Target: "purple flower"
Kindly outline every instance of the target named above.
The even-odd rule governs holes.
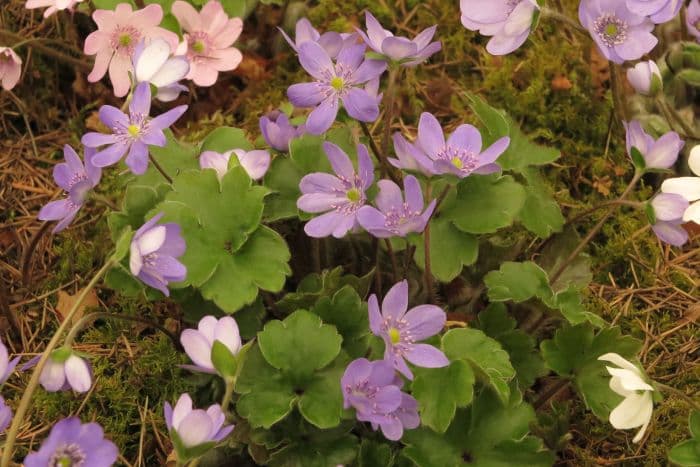
[[[108,146],[94,155],[92,161],[98,167],[106,167],[116,164],[127,152],[126,163],[133,173],[137,175],[143,174],[148,166],[148,145],[152,145],[162,147],[166,145],[166,139],[163,130],[171,126],[187,109],[186,104],[176,107],[154,118],[150,117],[151,96],[150,83],[142,82],[136,86],[132,99],[129,105],[129,116],[117,108],[109,105],[103,105],[99,111],[100,120],[112,130],[112,134],[105,134],[94,132],[90,132],[84,135],[81,140],[85,146],[93,148]]]
[[[9,361],[9,355],[6,347],[0,339],[0,385],[7,381],[7,380],[12,374],[14,370],[20,359],[19,356]]]
[[[648,16],[654,23],[659,24],[667,22],[673,19],[679,12],[683,4],[683,0],[626,0],[626,5],[628,9],[638,15],[644,16]]]
[[[130,269],[132,274],[148,285],[159,290],[169,297],[168,282],[180,282],[186,278],[186,267],[176,259],[184,254],[186,247],[179,224],[169,223],[158,225],[156,224],[163,216],[162,212],[152,218],[136,231],[132,240],[130,248]]]
[[[25,467],[71,466],[110,467],[116,462],[118,455],[118,449],[114,443],[104,438],[103,428],[95,422],[82,424],[79,418],[71,417],[62,420],[54,425],[47,439],[43,442],[39,451],[31,453],[23,460]]]
[[[41,209],[38,215],[38,219],[44,221],[59,220],[58,224],[53,228],[53,233],[59,232],[66,228],[73,220],[84,203],[89,191],[99,183],[101,176],[101,169],[93,165],[94,149],[85,148],[85,165],[71,146],[65,144],[64,149],[65,162],[57,164],[54,168],[53,175],[55,182],[66,191],[67,196],[62,199],[50,202]]]
[[[260,118],[259,125],[263,136],[268,145],[277,150],[283,152],[287,152],[291,141],[295,138],[301,136],[305,131],[304,125],[300,125],[296,128],[291,124],[286,114],[276,110]]]
[[[174,409],[167,401],[164,405],[164,411],[165,421],[169,432],[177,434],[176,449],[181,442],[181,448],[190,449],[208,443],[218,443],[229,435],[234,428],[234,425],[224,425],[226,417],[219,404],[215,404],[206,409],[193,409],[191,398],[186,392],[179,397]],[[188,460],[183,458],[183,453],[178,451],[178,460],[182,462]]]
[[[416,399],[402,391],[401,396],[401,403],[397,409],[390,413],[386,414],[388,420],[379,422],[372,422],[373,429],[381,428],[382,432],[387,439],[394,441],[401,439],[404,429],[416,429],[420,424],[420,418],[417,411],[418,405]]]
[[[686,13],[686,23],[688,28],[688,32],[696,38],[696,41],[700,42],[700,0],[691,0],[687,8]]]
[[[382,302],[381,313],[376,294],[371,295],[368,302],[370,326],[372,333],[383,338],[386,346],[385,353],[385,359],[391,362],[394,367],[409,379],[413,380],[413,375],[403,358],[417,366],[429,368],[435,368],[447,366],[449,361],[442,351],[428,344],[421,344],[415,343],[437,334],[443,329],[446,319],[446,313],[438,307],[433,305],[421,305],[413,308],[407,312],[408,302],[408,282],[405,280],[395,284],[389,291]]]
[[[579,6],[579,18],[584,27],[588,30],[603,55],[609,60],[615,63],[620,64],[627,60],[636,60],[652,50],[656,45],[658,40],[652,33],[654,25],[646,16],[630,11],[623,0],[582,0]]]
[[[674,246],[681,246],[688,241],[688,233],[682,226],[684,213],[689,206],[689,201],[682,196],[677,194],[665,193],[660,193],[653,198],[649,204],[651,212],[648,213],[652,224],[652,229],[659,239],[664,242]]]
[[[499,171],[500,167],[495,161],[508,147],[510,143],[510,137],[502,137],[482,152],[482,139],[478,130],[471,125],[465,124],[459,126],[446,141],[441,127],[438,121],[431,113],[421,113],[418,129],[418,136],[414,147],[403,156],[407,160],[407,155],[414,158],[417,166],[425,173],[434,174],[453,174],[460,178],[467,177],[473,173],[480,174],[489,174]],[[405,167],[401,160],[393,160],[392,163],[397,167],[410,169],[414,167],[410,163]],[[410,149],[411,144],[399,138],[400,145]]]
[[[382,74],[386,68],[386,64],[383,60],[364,59],[365,45],[353,45],[345,47],[341,50],[334,64],[326,50],[314,42],[308,41],[299,45],[299,57],[301,65],[316,81],[308,83],[295,84],[289,87],[287,93],[291,103],[298,107],[315,107],[306,120],[306,128],[309,133],[319,135],[329,129],[337,115],[340,100],[350,116],[360,121],[369,122],[376,120],[379,114],[379,109],[376,97],[372,96],[361,86]]]
[[[418,163],[419,159],[424,161],[425,157],[415,145],[408,142],[400,133],[396,132],[393,136],[394,149],[398,159],[392,158],[388,158],[389,163],[395,167],[407,171],[418,172],[429,177],[434,174],[431,168],[433,164],[429,163],[427,167],[425,167]]]
[[[349,157],[336,145],[325,141],[323,148],[336,175],[318,172],[306,175],[300,182],[300,188],[302,195],[297,202],[297,207],[304,211],[312,213],[326,213],[309,221],[305,226],[305,232],[312,237],[319,238],[331,235],[337,238],[343,237],[351,229],[359,227],[357,219],[357,212],[366,202],[366,190],[372,183],[374,176],[372,163],[366,147],[360,143],[357,147],[358,161],[358,171],[356,172]]]
[[[663,85],[661,73],[657,65],[653,60],[638,62],[634,67],[627,70],[627,77],[629,82],[637,93],[646,96],[653,96],[659,93],[662,89]]]
[[[655,141],[650,135],[645,132],[638,121],[635,120],[630,122],[623,122],[626,130],[626,146],[628,155],[634,160],[632,153],[632,148],[636,148],[643,157],[646,168],[653,169],[667,169],[673,166],[677,159],[680,151],[684,145],[678,134],[672,131],[665,134]]]
[[[0,433],[5,431],[11,422],[13,415],[11,408],[6,404],[4,398],[0,395]]]
[[[441,50],[441,45],[440,41],[430,42],[436,31],[437,26],[433,26],[421,32],[412,40],[402,37],[396,37],[389,31],[383,28],[377,20],[368,10],[365,14],[366,21],[367,33],[361,30],[357,30],[367,44],[371,49],[393,61],[398,62],[405,66],[415,66],[425,61],[432,55]]]
[[[236,155],[239,163],[244,169],[250,178],[254,180],[261,179],[265,174],[269,168],[271,161],[270,153],[266,150],[257,150],[247,151],[240,149],[235,149],[224,153],[220,153],[213,151],[205,151],[200,156],[200,166],[202,169],[209,168],[214,169],[217,173],[217,177],[221,180],[228,171],[229,161],[232,153]]]
[[[213,316],[205,316],[199,321],[197,330],[193,329],[187,329],[183,331],[180,337],[180,341],[186,353],[195,364],[194,366],[187,366],[187,368],[196,371],[207,373],[216,373],[211,357],[212,347],[216,340],[227,347],[231,354],[236,355],[240,349],[242,345],[238,327],[234,318],[227,316],[218,320]]]
[[[472,31],[478,31],[485,36],[493,36],[487,44],[486,49],[491,55],[505,55],[511,53],[522,45],[530,34],[535,13],[539,8],[535,0],[460,0],[461,20],[463,26]]]
[[[335,58],[343,47],[347,38],[352,35],[346,34],[345,35],[331,31],[321,34],[316,30],[307,18],[302,18],[297,21],[295,28],[295,40],[292,40],[283,29],[278,28],[286,40],[295,52],[299,53],[299,49],[302,44],[308,42],[314,42],[321,46],[327,52],[330,57]]]
[[[432,201],[425,210],[422,189],[417,179],[411,175],[407,175],[404,179],[405,200],[398,185],[389,180],[382,180],[378,182],[380,191],[375,200],[378,209],[371,206],[364,206],[358,211],[357,218],[362,227],[377,238],[385,238],[396,236],[404,237],[410,233],[415,232],[419,233],[424,230],[435,208],[436,200]]]
[[[88,361],[74,353],[69,347],[62,347],[52,352],[45,364],[40,375],[39,382],[45,390],[50,392],[65,391],[71,389],[79,393],[87,392],[92,385],[92,368]],[[40,359],[42,355],[37,355],[25,363],[21,368],[22,372],[36,365]]]

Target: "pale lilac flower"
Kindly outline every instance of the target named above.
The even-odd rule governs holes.
[[[79,393],[87,392],[92,385],[92,370],[88,361],[78,355],[69,348],[63,347],[52,352],[45,364],[40,375],[39,382],[45,390],[50,392],[63,391],[71,389]],[[24,371],[36,365],[40,359],[41,355],[37,355],[25,363],[21,369]]]
[[[56,183],[65,190],[67,197],[50,202],[41,209],[38,215],[38,220],[49,221],[59,220],[58,224],[53,228],[53,233],[59,232],[66,228],[73,220],[84,203],[90,190],[99,183],[101,176],[101,169],[95,166],[92,160],[95,153],[94,149],[85,148],[85,164],[70,145],[64,145],[64,154],[65,162],[57,164],[53,170],[53,176]]]
[[[11,360],[9,359],[9,355],[6,347],[0,339],[0,386],[13,374],[14,370],[20,359],[19,356]]]
[[[653,231],[660,240],[674,246],[680,246],[686,243],[688,239],[688,233],[682,226],[684,213],[690,204],[682,195],[667,193],[660,193],[653,198],[648,205],[651,210],[649,215]]]
[[[645,132],[638,121],[634,120],[630,122],[622,122],[626,130],[626,146],[628,155],[634,160],[632,153],[632,148],[636,148],[639,153],[643,156],[646,168],[653,169],[667,169],[673,166],[677,159],[680,151],[683,147],[685,143],[681,140],[678,134],[672,131],[665,134],[655,141],[650,135]]]
[[[3,397],[0,395],[0,433],[4,432],[10,424],[12,420],[13,414],[12,410],[6,403]]]
[[[379,114],[378,100],[360,86],[382,74],[386,68],[386,64],[383,60],[365,59],[365,45],[361,44],[345,47],[339,52],[335,65],[326,50],[314,42],[308,41],[299,45],[299,57],[301,65],[317,81],[297,84],[289,87],[287,94],[292,104],[298,107],[315,107],[306,120],[306,128],[309,133],[319,135],[327,131],[335,120],[341,101],[350,116],[360,121],[369,122],[376,120]]]
[[[643,15],[630,11],[623,0],[582,0],[579,6],[579,18],[583,26],[587,29],[603,55],[609,60],[615,63],[620,64],[627,60],[636,60],[652,50],[659,41],[652,33],[654,26],[653,22]]]
[[[358,228],[357,212],[366,202],[366,191],[374,179],[373,166],[371,159],[365,146],[361,144],[357,145],[358,163],[358,172],[354,169],[351,160],[339,147],[332,143],[324,142],[323,148],[336,175],[318,172],[306,175],[300,182],[300,190],[302,195],[297,202],[297,207],[303,211],[314,213],[326,213],[307,222],[304,231],[311,237],[319,238],[331,235],[337,238],[345,236],[349,230]]]
[[[107,167],[115,164],[127,153],[126,164],[136,176],[143,174],[148,169],[149,155],[148,145],[163,147],[167,144],[163,130],[171,126],[187,109],[187,105],[178,106],[156,117],[149,117],[151,102],[150,83],[144,82],[137,85],[129,106],[129,116],[117,108],[109,105],[103,105],[99,111],[100,120],[111,130],[113,134],[106,134],[95,132],[90,132],[83,135],[81,141],[86,147],[97,148],[103,146],[108,146],[92,156],[92,163],[98,167]]]
[[[84,51],[86,55],[96,55],[93,71],[88,76],[88,81],[97,82],[109,71],[109,76],[114,88],[114,92],[117,97],[124,97],[129,91],[132,84],[128,73],[133,72],[132,57],[136,47],[140,41],[160,37],[169,43],[173,50],[177,47],[178,39],[176,34],[158,26],[163,18],[163,12],[161,6],[157,4],[151,4],[142,9],[134,11],[129,3],[119,3],[114,11],[99,9],[94,12],[92,17],[99,29],[91,33],[85,40]]]
[[[416,429],[420,424],[420,418],[418,414],[418,403],[416,399],[402,391],[401,396],[401,402],[398,408],[390,413],[386,414],[387,420],[372,422],[373,429],[381,428],[382,432],[387,439],[394,441],[398,441],[403,435],[404,429]]]
[[[164,405],[165,422],[170,433],[175,432],[184,449],[190,449],[208,443],[218,443],[228,436],[235,427],[231,425],[224,425],[226,417],[219,404],[211,405],[207,410],[199,409],[193,409],[191,397],[185,392],[179,398],[174,408],[166,401]],[[187,461],[181,457],[183,453],[178,452],[178,461]]]
[[[180,341],[186,353],[194,363],[195,365],[185,367],[194,371],[209,373],[217,373],[211,359],[212,347],[215,341],[217,341],[224,345],[234,356],[238,353],[242,345],[238,326],[234,318],[227,316],[217,320],[214,316],[205,316],[199,321],[197,329],[187,329],[182,332],[180,337]]]
[[[393,136],[394,148],[397,158],[387,158],[390,164],[397,168],[407,171],[417,172],[429,177],[435,174],[432,169],[432,163],[428,163],[426,167],[418,163],[418,160],[424,160],[424,154],[413,144],[409,142],[397,131]]]
[[[155,38],[147,46],[143,40],[134,51],[133,64],[136,83],[147,82],[154,86],[157,90],[155,98],[163,102],[169,102],[176,99],[182,91],[186,91],[187,87],[177,82],[185,78],[189,71],[189,63],[186,58],[179,56],[171,56],[172,49],[169,43],[161,38]]]
[[[391,362],[396,369],[409,379],[413,380],[413,374],[404,359],[417,366],[431,368],[443,367],[448,365],[449,361],[442,351],[428,344],[421,344],[417,342],[437,334],[442,330],[446,321],[446,313],[439,307],[432,305],[421,305],[408,310],[408,282],[404,280],[393,286],[385,296],[380,309],[377,297],[374,293],[368,301],[370,327],[373,334],[383,338],[386,346],[385,353],[385,359]]]
[[[626,4],[628,9],[638,15],[643,16],[648,16],[654,23],[659,24],[667,22],[673,19],[679,12],[683,4],[683,0],[626,0]]]
[[[305,125],[300,125],[296,127],[290,123],[289,119],[286,114],[276,109],[260,118],[259,124],[263,137],[269,146],[277,150],[283,152],[288,152],[290,143],[293,139],[302,135],[305,133]]]
[[[440,174],[453,174],[460,178],[467,177],[473,173],[480,174],[488,174],[500,171],[500,166],[495,162],[506,150],[510,143],[510,137],[502,137],[482,152],[482,139],[478,130],[472,125],[462,124],[454,131],[446,141],[441,127],[438,121],[432,114],[424,112],[420,117],[418,129],[418,136],[415,142],[414,149],[408,150],[408,155],[414,158],[421,171],[435,175]],[[401,161],[393,160],[394,165],[400,167],[404,165]],[[403,142],[408,148],[410,143]]]
[[[9,91],[15,87],[20,78],[22,70],[22,60],[14,51],[14,50],[8,47],[0,47],[0,81],[2,88]]]
[[[218,180],[221,180],[227,172],[231,155],[235,154],[239,163],[244,169],[250,178],[254,180],[258,180],[262,178],[269,168],[271,161],[270,153],[266,150],[255,150],[247,151],[240,149],[236,149],[221,153],[213,151],[205,151],[200,156],[200,167],[203,169],[207,168],[214,169],[217,173]]]
[[[530,33],[535,14],[539,8],[535,0],[460,0],[461,20],[463,26],[472,31],[479,31],[482,35],[493,36],[489,41],[486,48],[491,55],[506,55],[520,47],[526,40]]]
[[[241,18],[229,18],[219,1],[213,0],[208,1],[199,13],[188,2],[177,0],[172,5],[172,12],[185,32],[183,41],[178,48],[178,55],[186,55],[190,63],[190,69],[187,78],[192,80],[197,86],[211,86],[217,81],[219,72],[235,70],[243,59],[240,51],[232,46],[242,32],[243,24]]]
[[[700,145],[696,145],[691,151],[689,156],[688,165],[690,169],[696,176],[678,177],[665,180],[662,184],[661,191],[664,193],[668,193],[680,195],[690,203],[684,213],[682,218],[684,222],[693,222],[700,225]]]
[[[48,7],[43,14],[44,18],[46,18],[58,11],[65,10],[72,11],[75,6],[84,0],[27,0],[25,6],[28,9],[32,9]]]
[[[99,424],[94,422],[82,424],[78,417],[70,417],[60,421],[53,426],[49,435],[42,444],[39,451],[30,453],[23,461],[25,467],[56,467],[60,466],[85,467],[110,467],[117,461],[118,453],[117,446],[109,440],[104,438],[104,433],[102,428]]]
[[[132,274],[148,285],[161,291],[164,295],[169,296],[169,291],[167,287],[170,282],[180,282],[186,278],[186,267],[176,259],[185,253],[186,245],[181,233],[181,227],[175,223],[156,224],[163,216],[162,212],[152,218],[136,231],[130,245],[130,269]]]
[[[662,89],[663,85],[661,73],[657,65],[653,60],[640,62],[633,67],[627,70],[627,77],[629,82],[637,93],[646,96],[653,96],[659,93]]]
[[[365,14],[367,33],[359,29],[357,30],[369,47],[377,53],[382,55],[393,61],[398,62],[405,66],[415,66],[425,61],[431,56],[441,50],[441,44],[439,41],[431,42],[438,26],[433,26],[421,32],[412,40],[402,37],[398,37],[389,31],[383,28],[377,20],[368,10]]]
[[[421,185],[413,175],[407,175],[404,179],[405,200],[398,185],[390,180],[379,180],[378,185],[380,190],[375,200],[378,209],[371,206],[364,206],[359,210],[357,215],[360,225],[372,235],[379,238],[386,238],[395,236],[404,237],[410,233],[418,233],[423,232],[435,208],[436,200],[432,200],[425,209]]]
[[[316,30],[307,18],[302,18],[297,21],[295,28],[295,38],[293,41],[286,32],[282,28],[278,28],[288,43],[297,54],[299,50],[300,45],[306,42],[315,42],[325,49],[328,54],[331,58],[335,58],[346,43],[346,40],[352,35],[346,34],[341,34],[333,31],[329,31],[321,34]]]
[[[686,24],[688,28],[689,33],[696,38],[696,41],[700,42],[700,0],[691,0],[687,8],[686,13]]]

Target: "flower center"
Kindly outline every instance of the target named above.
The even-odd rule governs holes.
[[[140,130],[138,126],[133,124],[132,124],[127,127],[127,131],[129,135],[133,137],[137,137],[139,134]]]
[[[399,206],[393,206],[389,211],[385,213],[385,227],[390,231],[396,234],[401,234],[400,229],[403,226],[420,215],[420,211],[412,211],[406,202]]]
[[[344,87],[344,83],[345,85],[343,78],[341,77],[335,76],[337,77],[332,78],[330,82],[331,87],[332,87],[337,91],[341,91]]]
[[[346,195],[349,201],[356,203],[361,200],[361,195],[360,191],[356,188],[351,188],[353,189],[348,190]]]
[[[119,45],[122,46],[129,46],[131,43],[131,36],[128,34],[122,34],[119,38]]]
[[[86,457],[81,447],[78,444],[73,443],[61,445],[57,448],[49,459],[48,466],[51,467],[84,467]]]
[[[471,151],[464,149],[451,146],[445,146],[442,150],[438,152],[436,158],[446,161],[462,173],[469,174],[478,167],[478,155]]]
[[[201,54],[205,51],[206,46],[205,45],[201,40],[196,40],[192,46],[193,49],[196,53]]]
[[[133,26],[118,26],[112,34],[110,42],[111,47],[119,53],[126,55],[130,55],[133,53],[135,46],[141,38],[141,32]]]
[[[612,14],[604,14],[594,21],[594,30],[598,35],[600,40],[608,47],[612,47],[624,43],[627,38],[627,32],[628,26],[626,22]]]
[[[401,335],[399,330],[393,327],[388,330],[388,334],[390,338],[392,344],[396,344],[400,342],[401,338]]]
[[[209,35],[202,31],[197,31],[188,36],[187,39],[189,45],[188,56],[191,60],[194,59],[198,61],[208,56],[208,52],[211,48]]]
[[[461,169],[462,169],[464,165],[462,161],[459,157],[453,157],[451,162],[456,168]]]

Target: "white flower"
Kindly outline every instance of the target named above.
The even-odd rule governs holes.
[[[599,356],[598,360],[606,361],[617,365],[617,367],[606,366],[607,370],[612,377],[610,381],[610,389],[625,399],[610,412],[609,421],[616,429],[629,429],[641,427],[633,439],[633,443],[638,443],[642,438],[649,424],[653,409],[652,392],[654,388],[646,382],[642,373],[636,366],[616,353],[609,353]]]
[[[662,183],[661,191],[665,193],[670,193],[677,194],[685,198],[690,204],[683,214],[683,221],[700,224],[700,145],[697,145],[691,150],[688,162],[689,169],[697,176],[680,177],[668,179]]]
[[[168,102],[176,99],[181,91],[188,89],[177,82],[181,80],[188,74],[190,67],[186,58],[178,56],[171,57],[171,49],[168,42],[160,38],[156,38],[147,45],[142,42],[138,45],[134,53],[133,61],[136,83],[149,82],[159,90],[155,96],[159,101]]]

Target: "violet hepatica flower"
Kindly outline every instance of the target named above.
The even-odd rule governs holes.
[[[234,70],[242,60],[242,54],[238,49],[232,46],[242,32],[243,24],[241,18],[229,18],[219,1],[213,0],[208,1],[198,13],[190,3],[181,0],[177,0],[172,5],[172,12],[184,30],[184,40],[178,48],[177,55],[186,55],[190,63],[190,69],[187,78],[192,80],[197,86],[211,86],[217,81],[219,72]]]
[[[88,77],[88,81],[93,82],[99,81],[109,69],[109,76],[114,88],[114,92],[117,97],[123,97],[128,93],[131,86],[129,73],[133,72],[132,57],[136,47],[140,41],[160,37],[167,41],[173,50],[177,47],[178,39],[176,34],[158,26],[163,18],[163,12],[161,6],[157,4],[151,4],[142,9],[134,11],[129,3],[119,3],[114,11],[101,9],[96,10],[93,14],[93,18],[99,29],[91,33],[85,40],[84,51],[86,55],[96,55],[94,67]]]
[[[171,57],[171,45],[163,39],[157,37],[147,45],[143,42],[139,43],[134,53],[133,60],[135,79],[136,83],[147,82],[157,88],[157,92],[155,98],[163,102],[169,102],[176,99],[182,91],[186,91],[187,87],[177,82],[185,78],[189,71],[189,63],[186,58],[179,56]]]
[[[623,122],[626,130],[626,146],[628,155],[634,160],[632,149],[635,148],[642,155],[646,168],[653,169],[667,169],[673,166],[677,159],[680,151],[683,147],[685,143],[681,140],[678,134],[672,131],[665,134],[655,141],[650,135],[645,132],[638,121],[635,120],[630,122]]]
[[[28,9],[32,9],[48,7],[43,14],[45,19],[58,11],[65,10],[72,11],[75,6],[84,0],[27,0],[25,6]]]
[[[371,185],[374,178],[373,165],[366,147],[360,143],[357,147],[358,161],[358,171],[354,169],[351,160],[339,147],[332,143],[324,142],[323,148],[336,175],[318,172],[306,175],[300,182],[300,190],[302,195],[297,202],[297,207],[303,211],[313,213],[325,213],[307,222],[304,231],[311,237],[319,238],[331,235],[337,238],[345,236],[349,230],[359,227],[357,212],[366,202],[366,190]]]
[[[419,122],[417,139],[415,143],[416,150],[412,150],[411,154],[416,160],[418,166],[428,173],[435,174],[453,174],[460,178],[467,177],[473,173],[480,174],[489,174],[499,171],[500,167],[496,162],[497,158],[506,151],[510,143],[510,137],[503,137],[494,142],[491,146],[482,151],[482,139],[478,130],[471,125],[465,124],[459,126],[446,141],[441,127],[438,121],[432,114],[422,113]]]
[[[22,60],[10,47],[0,47],[0,81],[2,88],[9,91],[15,87],[21,77],[22,67]]]
[[[653,96],[657,94],[662,90],[663,86],[661,73],[657,65],[653,60],[639,62],[634,67],[627,70],[627,79],[634,89],[640,94],[646,96]]]
[[[79,393],[85,392],[89,390],[92,384],[92,370],[90,365],[87,360],[79,356],[68,347],[62,347],[52,352],[45,364],[40,375],[39,382],[45,390],[50,392],[65,391],[71,389]],[[24,371],[36,365],[42,356],[38,355],[25,363],[21,369]]]
[[[687,8],[686,13],[686,24],[688,28],[688,32],[696,38],[696,41],[700,42],[700,0],[691,0]]]
[[[179,461],[185,461],[183,450],[188,450],[209,443],[218,443],[228,436],[235,427],[231,425],[224,425],[226,418],[219,404],[214,404],[206,410],[193,408],[191,397],[185,393],[180,396],[174,408],[166,401],[164,405],[165,422],[169,431],[174,439]]]
[[[394,285],[385,296],[380,309],[377,297],[374,293],[368,301],[370,327],[373,334],[383,338],[386,346],[385,353],[385,359],[391,362],[394,367],[409,379],[414,379],[405,359],[417,366],[429,368],[435,368],[447,366],[449,361],[443,352],[431,345],[416,343],[439,333],[443,328],[446,321],[446,313],[440,308],[433,305],[421,305],[408,310],[408,282],[404,280]]]
[[[48,437],[42,444],[39,451],[30,453],[23,461],[25,467],[69,466],[76,467],[110,467],[116,462],[118,455],[117,445],[104,437],[103,429],[99,424],[94,422],[82,424],[78,417],[70,417],[60,421],[53,426]]]
[[[254,180],[258,180],[262,178],[269,168],[271,161],[270,153],[266,150],[255,150],[247,151],[240,149],[235,149],[224,153],[220,153],[213,151],[205,151],[200,156],[200,167],[203,169],[207,168],[214,169],[217,173],[218,180],[221,180],[228,171],[229,162],[232,154],[235,154],[239,163],[244,169],[250,178]]]
[[[181,227],[177,224],[173,223],[157,224],[163,216],[162,212],[152,218],[136,231],[130,245],[130,269],[132,274],[148,285],[161,291],[164,295],[169,296],[169,291],[167,287],[169,283],[183,281],[186,277],[186,267],[176,259],[183,255],[186,249],[186,245],[181,233]]]
[[[134,174],[141,175],[147,170],[149,153],[148,145],[163,147],[167,142],[163,130],[171,126],[187,109],[187,105],[178,106],[156,117],[150,118],[151,94],[149,83],[144,82],[137,85],[129,106],[129,116],[117,108],[109,105],[103,105],[99,111],[100,120],[111,130],[112,134],[106,134],[95,132],[86,133],[81,140],[86,147],[96,148],[106,146],[92,157],[92,163],[98,167],[107,167],[115,164],[126,154],[126,164]]]
[[[93,165],[93,159],[95,151],[90,148],[85,148],[85,160],[84,164],[71,146],[65,145],[63,150],[65,162],[57,164],[53,171],[53,176],[56,183],[65,190],[67,196],[62,199],[49,202],[39,211],[38,220],[49,221],[59,220],[58,224],[53,228],[53,233],[59,232],[66,228],[73,220],[84,203],[90,190],[99,183],[101,176],[101,169]]]
[[[393,61],[398,62],[405,66],[415,66],[425,61],[431,56],[441,50],[441,44],[439,41],[431,42],[438,26],[433,26],[421,32],[412,40],[402,37],[397,37],[389,31],[383,28],[377,20],[369,11],[365,13],[367,33],[358,29],[358,33],[361,35],[368,46],[377,53],[382,55]]]
[[[648,16],[651,21],[657,24],[665,23],[673,19],[679,12],[683,4],[683,0],[626,0],[626,5],[628,9],[638,15],[644,16]]]
[[[277,151],[288,152],[290,142],[295,138],[304,134],[305,130],[304,124],[297,127],[292,125],[287,115],[277,109],[267,114],[260,118],[259,124],[263,137],[268,144]]]
[[[234,318],[228,316],[217,320],[214,316],[205,316],[199,321],[197,329],[187,329],[182,332],[180,339],[182,345],[186,353],[194,363],[194,366],[187,366],[187,368],[196,371],[207,373],[217,373],[211,358],[213,344],[217,341],[226,346],[232,355],[236,355],[240,350],[242,345],[238,326]]]
[[[16,357],[10,361],[8,351],[4,344],[0,339],[0,386],[11,376],[15,369],[21,357]]]
[[[579,6],[579,18],[583,26],[587,29],[603,55],[609,60],[615,63],[620,64],[627,60],[636,60],[652,50],[659,41],[652,33],[654,26],[653,22],[643,15],[629,10],[624,1],[616,0],[582,0]]]
[[[306,128],[309,133],[319,135],[329,129],[338,114],[340,100],[350,116],[360,121],[369,122],[376,120],[379,114],[378,101],[361,86],[382,74],[386,68],[386,64],[383,60],[364,59],[365,45],[361,44],[344,47],[340,52],[334,64],[327,51],[315,42],[308,41],[299,45],[299,57],[301,65],[317,81],[306,83],[295,84],[289,87],[287,94],[292,104],[298,107],[315,107],[306,120]]]
[[[665,180],[662,184],[661,191],[664,193],[676,194],[681,196],[690,203],[686,210],[684,211],[682,219],[685,222],[693,222],[700,225],[700,145],[696,145],[691,151],[689,156],[688,165],[690,169],[696,176],[678,177]]]
[[[526,40],[530,33],[535,15],[539,8],[535,0],[460,0],[461,20],[463,26],[472,31],[478,31],[484,35],[492,37],[487,44],[486,49],[491,55],[506,55],[520,47]]]
[[[341,379],[341,387],[343,392],[344,404],[345,409],[352,407],[356,410],[356,416],[359,421],[370,422],[375,430],[380,427],[386,438],[395,441],[402,437],[404,428],[410,429],[418,427],[420,420],[417,413],[417,403],[414,399],[401,391],[402,380],[396,377],[391,363],[385,360],[373,361],[362,358],[350,362]]]
[[[10,424],[13,416],[13,413],[11,409],[6,403],[3,397],[0,395],[0,433],[5,431]]]
[[[286,32],[282,28],[278,28],[288,43],[295,52],[299,53],[299,49],[300,45],[306,42],[316,42],[325,50],[331,58],[335,58],[343,47],[347,39],[350,35],[344,35],[333,31],[329,31],[321,34],[316,30],[307,18],[300,18],[295,25],[295,38],[293,41]]]
[[[652,224],[652,230],[660,240],[674,246],[681,246],[687,242],[688,238],[688,232],[682,227],[683,221],[683,216],[689,205],[689,201],[682,196],[677,194],[667,193],[660,193],[651,200],[647,209],[649,209],[648,215]]]
[[[362,227],[375,237],[384,238],[395,236],[403,237],[414,232],[419,233],[424,230],[432,214],[437,200],[433,200],[425,209],[421,185],[413,175],[407,175],[404,179],[405,200],[398,185],[390,180],[379,180],[378,185],[380,190],[375,200],[378,209],[371,206],[363,206],[358,212],[358,220]]]

